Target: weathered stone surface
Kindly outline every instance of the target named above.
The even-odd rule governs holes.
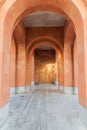
[[[65,95],[60,92],[50,90],[49,88],[53,87],[53,86],[45,84],[37,86],[36,85],[37,89],[35,90],[30,91],[28,95],[26,95],[12,96],[10,100],[10,115],[8,120],[6,123],[0,130],[38,130],[42,129],[43,130],[66,130],[64,129],[71,130],[86,130],[85,126],[83,125],[79,119],[79,104],[77,98],[77,96],[69,95]],[[48,87],[48,91],[47,89]]]

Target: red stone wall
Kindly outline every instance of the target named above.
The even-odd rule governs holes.
[[[78,50],[76,42],[77,42],[75,39],[74,49],[73,47],[74,51],[73,49],[74,62],[74,86],[77,87],[78,87]]]
[[[34,27],[36,28],[33,27],[31,28],[27,28],[26,31],[26,46],[31,43],[31,41],[38,37],[40,38],[40,36],[48,36],[53,38],[57,40],[58,40],[58,41],[62,46],[63,44],[63,27],[57,27],[59,28],[55,27]]]
[[[61,52],[59,50],[58,59],[58,81],[59,85],[63,86],[64,84],[64,67],[63,54],[59,53]]]
[[[24,86],[25,86],[25,79],[26,69],[25,71],[26,65],[26,58],[25,43],[25,28],[22,23],[19,23],[16,27],[14,31],[14,34],[15,44],[12,44],[11,49],[11,68],[10,72],[12,82],[11,80],[10,82],[10,86],[12,87],[19,86],[17,87]]]
[[[73,82],[74,75],[73,70],[74,72],[73,56],[73,48],[75,36],[75,33],[71,24],[67,22],[65,25],[64,32],[64,86],[66,87],[70,87],[74,86],[74,80]]]
[[[11,50],[11,56],[10,61],[11,59],[10,66],[10,86],[13,87],[16,85],[16,44],[14,40],[15,39],[12,39]]]

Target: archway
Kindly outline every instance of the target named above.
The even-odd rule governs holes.
[[[55,54],[56,56],[55,51],[52,47],[50,50],[50,45],[48,49],[47,47],[49,46],[45,46],[45,48],[40,48],[44,46],[40,46],[40,47],[35,49],[34,52],[35,61],[34,72],[34,78],[35,84],[38,83],[36,84],[44,83],[48,83],[53,84],[57,81],[55,81],[56,77],[55,78],[56,74],[55,76],[56,68],[55,64],[56,64]]]
[[[26,85],[33,84],[34,82],[34,68],[33,63],[34,65],[34,58],[35,60],[34,56],[34,52],[36,48],[43,46],[48,46],[54,49],[52,50],[55,50],[55,58],[56,66],[55,64],[56,69],[55,74],[56,75],[55,80],[56,85],[57,87],[59,83],[60,86],[60,83],[63,87],[63,72],[62,74],[63,70],[63,48],[62,44],[60,48],[58,42],[58,41],[51,37],[43,36],[39,36],[41,37],[36,38],[31,42],[29,43],[33,43],[28,45],[31,45],[26,48],[27,52],[26,50],[27,55],[25,56],[27,56],[26,60],[27,58],[27,62],[26,77]],[[59,59],[59,55],[61,55],[62,59]],[[58,64],[62,64],[61,65],[61,66],[62,67],[58,66]],[[58,69],[61,70],[58,74]],[[62,60],[62,62],[60,63],[60,60]],[[61,78],[61,83],[60,81]],[[31,80],[30,78],[31,76]]]
[[[62,0],[55,1],[53,2],[49,0],[44,2],[39,0],[38,1],[32,0],[34,1],[30,0],[12,1],[6,0],[3,6],[0,10],[0,14],[3,14],[3,16],[0,16],[1,21],[0,28],[1,28],[0,35],[1,39],[0,40],[1,46],[0,44],[1,59],[0,69],[1,67],[0,83],[0,101],[1,99],[0,106],[1,108],[7,104],[9,100],[9,75],[10,69],[9,71],[10,63],[10,53],[11,39],[12,33],[17,23],[27,14],[40,10],[40,11],[43,10],[48,11],[46,10],[52,11],[57,13],[61,13],[62,15],[66,16],[67,19],[71,21],[75,30],[77,39],[78,49],[78,56],[79,68],[78,66],[79,71],[77,72],[81,73],[79,72],[83,73],[83,75],[82,77],[79,73],[79,99],[80,103],[86,107],[87,107],[87,103],[86,96],[87,98],[86,85],[87,87],[86,78],[86,69],[87,71],[86,64],[86,56],[85,58],[86,53],[85,49],[86,43],[86,32],[84,31],[85,25],[85,24],[86,14],[84,14],[85,8],[83,4],[82,1],[67,0],[67,2],[64,0],[60,1]],[[79,23],[80,27],[76,25]],[[7,113],[9,112],[6,112],[6,119],[7,117]],[[10,19],[8,18],[12,16],[12,18]],[[84,64],[82,64],[82,59],[83,61]],[[83,6],[84,8],[80,8]],[[3,114],[2,117],[4,116]]]

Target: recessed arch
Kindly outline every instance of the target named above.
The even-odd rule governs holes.
[[[33,1],[30,0],[29,2],[28,0],[26,1],[27,2],[23,1],[23,4],[21,4],[20,8],[19,5],[21,2],[22,1],[18,1],[11,3],[10,1],[9,3],[11,4],[10,7],[9,6],[6,14],[4,18],[7,18],[4,20],[7,20],[9,15],[12,15],[12,16],[14,19],[11,25],[13,29],[13,25],[14,27],[16,22],[17,24],[18,22],[19,21],[25,16],[28,14],[38,11],[50,11],[62,14],[63,15],[72,22],[73,25],[75,30],[79,30],[75,28],[79,28],[75,25],[76,15],[74,15],[73,12],[73,10],[77,12],[75,13],[77,14],[79,18],[78,20],[80,20],[77,22],[81,22],[83,23],[82,19],[83,17],[82,13],[83,14],[82,10],[81,12],[79,8],[80,7],[82,6],[78,3],[82,3],[81,2],[77,2],[76,0],[76,2],[72,0],[69,1],[70,0],[67,0],[67,2],[64,0],[62,2],[60,1],[54,1],[54,2],[53,4],[50,0],[46,1],[45,0],[45,4],[39,0],[36,2],[35,0]],[[15,11],[15,8],[18,8],[18,12]],[[13,12],[14,13],[13,16],[11,13]],[[8,3],[8,0],[6,2],[7,5]],[[13,9],[11,8],[16,7]],[[68,1],[68,5],[67,4]],[[71,10],[70,8],[71,6]],[[63,5],[65,6],[62,6]],[[73,18],[72,16],[73,15]],[[82,25],[83,27],[83,24]]]
[[[53,49],[54,47],[56,51],[57,49],[55,48],[59,48],[61,51],[62,52],[63,51],[63,47],[57,40],[52,37],[48,36],[42,36],[38,37],[32,40],[28,45],[26,49],[26,53],[27,53],[33,49],[33,50],[39,46],[42,45],[46,44],[53,47]],[[43,41],[44,41],[44,42],[43,43]]]
[[[44,37],[42,36],[42,37],[38,37],[39,40],[37,41],[37,37],[36,40],[34,39],[34,41],[37,41],[37,42],[34,43],[34,44],[32,43],[32,44],[30,44],[31,46],[29,46],[27,47],[27,55],[26,55],[27,57],[26,58],[28,62],[27,63],[28,65],[27,67],[28,67],[28,69],[30,68],[30,70],[32,70],[31,68],[32,68],[32,60],[31,61],[32,57],[34,54],[35,49],[37,49],[39,47],[45,45],[48,45],[55,50],[55,56],[60,55],[63,57],[63,47],[61,46],[62,48],[59,48],[58,44],[53,42],[55,42],[48,39],[48,42],[47,39],[43,39],[43,38],[46,38],[45,36]],[[31,80],[28,79],[29,84],[31,84]],[[29,74],[29,77],[31,77],[30,75],[31,75],[31,73]],[[26,79],[27,79],[27,75],[26,75]],[[62,84],[63,84],[63,81],[62,81]],[[40,39],[42,40],[40,41]],[[56,61],[57,59],[55,59]],[[63,68],[60,68],[63,69]],[[61,78],[62,79],[63,77]],[[62,66],[63,67],[63,65]],[[34,75],[34,73],[33,74]],[[62,76],[64,76],[62,75]],[[43,41],[44,40],[44,41]],[[62,49],[62,50],[61,49]],[[52,57],[51,57],[52,58]],[[56,58],[56,57],[55,57]],[[58,58],[58,57],[57,58]],[[56,78],[57,79],[57,78]]]
[[[77,1],[73,0],[56,0],[52,1],[48,0],[43,1],[39,0],[22,0],[12,1],[6,0],[3,6],[0,10],[0,14],[4,14],[2,15],[4,16],[0,15],[1,22],[0,20],[0,27],[1,31],[0,32],[0,44],[1,60],[0,69],[1,67],[0,74],[0,89],[1,91],[3,87],[3,90],[0,96],[2,101],[0,104],[1,107],[5,105],[8,102],[9,98],[9,80],[10,56],[10,51],[12,34],[17,23],[26,15],[36,11],[50,11],[62,14],[64,16],[72,23],[74,30],[76,34],[78,45],[78,61],[80,65],[79,70],[80,73],[80,67],[84,67],[83,69],[84,73],[83,75],[84,75],[82,79],[84,79],[85,79],[85,67],[86,66],[81,64],[81,60],[79,59],[80,55],[81,57],[85,63],[84,44],[85,40],[85,36],[84,36],[86,32],[84,30],[84,26],[86,15],[84,12],[85,10],[81,0]],[[87,106],[86,100],[84,99],[84,95],[81,100],[81,104],[82,104],[85,106]],[[87,84],[83,80],[83,84],[81,82],[81,77],[78,79],[80,80],[79,87],[83,85],[84,86]],[[79,24],[80,26],[80,27],[76,25]],[[80,7],[83,6],[82,8]],[[6,87],[6,92],[5,90]],[[10,18],[11,16],[11,20]],[[7,93],[8,91],[8,95]],[[81,51],[81,54],[80,53]],[[81,55],[82,54],[82,57]],[[85,92],[85,89],[84,90]]]
[[[45,45],[48,45],[46,44],[43,42],[44,43],[39,44],[41,43],[36,44],[32,49],[29,55],[29,59],[33,57],[34,55],[34,68],[33,72],[34,78],[35,79],[31,80],[30,84],[31,82],[31,85],[33,80],[35,84],[44,83],[55,83],[56,81],[56,73],[55,75],[56,71],[56,53],[57,55],[56,51],[58,51],[57,48],[55,50],[54,46],[50,45],[48,46],[52,47],[50,49],[44,48],[46,49],[45,51],[42,47],[42,51],[40,47],[44,45],[46,47]],[[30,66],[30,70],[32,70],[32,63],[29,64],[31,64]],[[31,73],[30,75],[32,75]],[[52,69],[49,69],[50,68]]]

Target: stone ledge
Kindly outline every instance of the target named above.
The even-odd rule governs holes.
[[[22,86],[18,87],[11,87],[10,90],[10,95],[20,94],[24,94],[29,92],[30,90],[30,86],[25,86],[27,87],[24,86],[20,87]]]
[[[55,83],[57,89],[59,89],[59,84],[57,80]]]
[[[59,85],[59,90],[63,90],[62,91],[64,90],[64,86]]]
[[[11,87],[10,91],[10,95],[21,94],[25,94],[29,92],[29,91],[37,88],[35,85],[30,85],[32,86],[28,86],[24,87],[26,86],[22,87],[24,86],[20,87],[22,86],[18,87]],[[66,87],[58,85],[55,85],[55,89],[54,87],[52,88],[51,86],[51,89],[59,90],[58,89],[63,91],[64,93],[69,94],[73,94],[77,95],[78,93],[78,88],[76,87]],[[46,86],[46,88],[47,88],[47,87]],[[38,89],[39,89],[39,88],[38,87]]]
[[[78,93],[78,88],[76,87],[64,87],[63,91],[64,89],[64,93],[69,94],[73,94],[77,95]]]

